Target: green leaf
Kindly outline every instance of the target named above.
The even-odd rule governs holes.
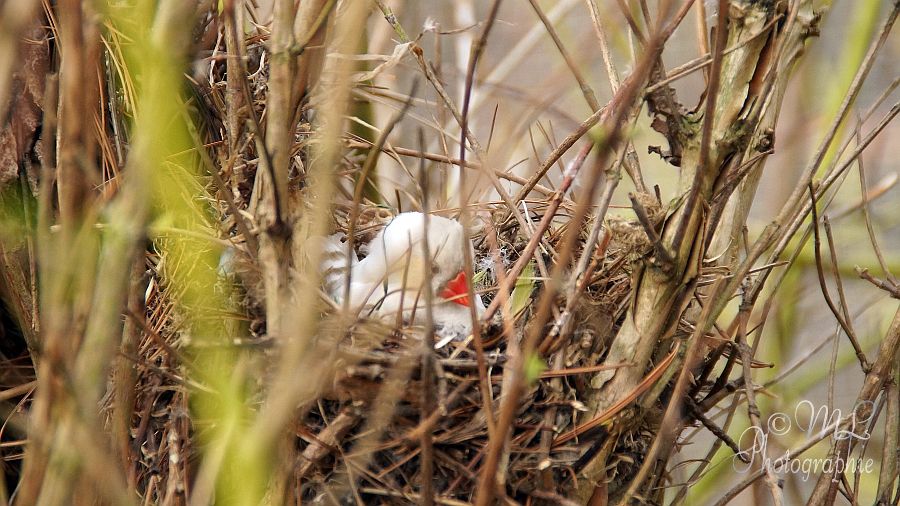
[[[534,386],[539,379],[541,375],[546,369],[546,365],[544,361],[536,352],[532,352],[526,358],[524,371],[526,383],[530,386]]]
[[[511,299],[511,314],[516,315],[520,312],[527,306],[531,299],[530,298],[533,291],[535,282],[534,273],[534,261],[531,261],[523,270],[516,282]]]

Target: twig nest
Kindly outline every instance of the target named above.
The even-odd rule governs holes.
[[[618,214],[607,218],[608,226],[614,243],[623,249],[631,251],[639,251],[651,246],[651,241],[638,219],[627,219]],[[658,230],[666,215],[666,208],[659,202],[655,196],[649,193],[635,193],[634,198],[643,208],[654,227]]]

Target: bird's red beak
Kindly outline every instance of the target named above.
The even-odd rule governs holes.
[[[465,271],[461,271],[456,278],[450,281],[445,289],[438,294],[441,297],[461,305],[468,307],[471,305],[468,297],[467,282]]]

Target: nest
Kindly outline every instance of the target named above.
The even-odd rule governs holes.
[[[327,387],[314,403],[298,410],[292,452],[294,489],[299,499],[317,504],[347,480],[348,467],[361,476],[357,492],[365,504],[418,504],[421,500],[423,438],[428,435],[433,472],[432,488],[448,505],[471,502],[485,454],[489,431],[487,406],[496,417],[504,394],[503,379],[510,361],[509,345],[501,324],[485,325],[481,330],[487,378],[479,378],[479,359],[471,338],[441,346],[428,361],[423,358],[425,331],[422,327],[399,326],[362,316],[350,326],[342,325],[339,311],[323,311],[318,340],[336,347]],[[627,248],[619,248],[604,257],[573,314],[573,332],[565,337],[567,344],[554,354],[555,365],[536,375],[521,398],[508,443],[510,457],[503,470],[508,496],[523,504],[531,497],[543,497],[540,485],[550,472],[553,481],[565,487],[579,470],[584,452],[604,439],[596,430],[584,433],[577,431],[583,396],[625,314],[631,291]],[[190,452],[181,455],[191,432],[184,386],[178,382],[177,362],[157,341],[148,338],[140,349],[142,362],[156,366],[143,368],[139,381],[142,386],[135,403],[141,414],[134,440],[143,441],[142,480],[150,497],[160,493],[191,474],[187,470],[173,471],[172,463],[190,461]],[[641,416],[629,421],[629,428],[615,444],[621,460],[612,471],[613,475],[628,476],[639,467],[655,422]],[[163,293],[154,291],[146,309],[152,328],[177,350],[178,326],[171,321],[173,311]],[[527,304],[512,324],[517,341],[533,318],[540,287],[535,283]],[[363,234],[376,233],[384,213],[372,205],[362,214],[358,229]],[[258,291],[241,283],[242,304],[253,321],[260,321]],[[244,344],[264,356],[278,343],[268,343],[264,324],[256,323],[254,337]],[[516,261],[522,242],[514,229],[508,235],[508,261]],[[488,259],[490,250],[478,250],[476,260]],[[381,434],[374,442],[369,436],[373,431]],[[485,403],[485,382],[491,398]]]

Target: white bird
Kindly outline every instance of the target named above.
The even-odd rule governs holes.
[[[346,288],[347,262],[350,258],[349,306],[351,310],[374,315],[390,320],[402,312],[404,320],[423,324],[426,317],[426,297],[422,290],[429,279],[433,296],[432,314],[436,330],[442,341],[465,338],[472,332],[473,326],[470,307],[474,305],[477,316],[484,312],[484,306],[478,294],[473,302],[468,299],[464,254],[474,255],[472,244],[467,244],[463,227],[457,221],[429,214],[426,232],[424,214],[416,212],[398,214],[368,245],[368,254],[363,260],[357,260],[355,254],[348,254],[346,245],[341,243],[338,235],[322,238],[312,238],[310,250],[320,254],[319,263],[326,292],[337,301],[342,303]],[[423,242],[427,238],[430,273]]]

